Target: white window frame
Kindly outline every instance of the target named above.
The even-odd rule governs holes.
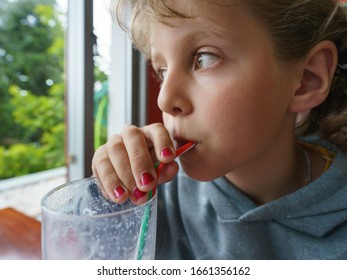
[[[135,50],[130,39],[126,32],[117,25],[113,23],[112,27],[111,54],[111,70],[109,80],[109,96],[108,129],[108,136],[119,132],[125,124],[132,124],[142,126],[147,123],[147,71],[146,60],[144,55]]]
[[[68,176],[69,181],[91,176],[91,159],[93,155],[93,143],[94,139],[93,118],[93,97],[94,77],[93,46],[94,42],[93,31],[93,0],[73,0],[68,2],[68,26],[67,31],[66,54],[66,111],[67,134],[66,141]]]
[[[93,46],[95,42],[93,34],[93,0],[69,0],[68,7],[67,54],[66,58],[67,72],[66,96],[67,112],[67,136],[66,142],[68,177],[69,181],[91,176],[91,162],[94,152],[94,134],[93,105],[94,77]],[[144,56],[135,50],[127,34],[116,24],[112,22],[111,53],[111,67],[109,80],[108,117],[108,136],[120,131],[125,124],[132,124],[142,126],[147,123],[147,65]]]

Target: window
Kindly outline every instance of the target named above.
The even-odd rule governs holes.
[[[66,18],[66,10],[54,0],[0,0],[0,109],[1,115],[0,142],[0,208],[8,207],[13,205],[23,210],[29,208],[33,215],[39,211],[39,202],[35,201],[35,207],[31,207],[31,201],[28,197],[39,197],[47,191],[47,186],[61,183],[65,174],[65,157],[64,153],[65,117],[64,94],[65,90],[64,65]],[[55,183],[51,182],[51,178],[60,178]],[[67,0],[60,0],[60,4],[67,4]],[[37,183],[45,180],[43,184]],[[25,186],[31,185],[30,189]]]
[[[18,108],[26,114],[18,115],[18,123],[9,125],[5,132],[14,136],[16,131],[24,133],[21,126],[25,125],[31,134],[26,143],[28,148],[12,160],[14,165],[20,165],[19,169],[21,173],[14,173],[7,177],[17,178],[0,180],[0,208],[12,206],[33,216],[39,215],[40,199],[48,190],[61,184],[67,180],[74,180],[91,175],[91,160],[96,147],[106,141],[107,135],[119,130],[126,122],[141,125],[146,123],[147,100],[146,77],[147,64],[143,57],[135,51],[127,35],[112,22],[109,12],[109,0],[98,1],[88,0],[0,0],[0,7],[7,7],[0,14],[0,28],[9,28],[5,16],[9,15],[9,8],[14,12],[23,13],[16,22],[23,29],[22,38],[15,43],[12,36],[12,42],[14,46],[26,43],[27,49],[19,48],[18,52],[25,67],[31,55],[30,42],[36,47],[41,48],[38,54],[45,54],[42,61],[33,62],[26,72],[16,69],[9,76],[17,78],[9,84],[16,97]],[[12,143],[17,145],[20,141],[13,137],[5,137],[8,144],[5,148],[0,142],[0,168],[11,172],[15,171],[6,155]],[[45,70],[37,77],[42,79],[41,85],[44,89],[32,90],[25,85],[32,81],[31,74],[37,74],[41,67]],[[17,59],[6,44],[1,44],[0,57],[1,62]],[[47,40],[37,41],[40,37],[25,30],[35,31],[42,19],[48,29],[42,36]],[[29,166],[41,160],[46,163],[48,156],[60,158],[48,161],[51,165],[29,170]],[[41,151],[42,144],[37,141],[43,135],[53,148]],[[55,133],[51,135],[39,128],[38,123],[42,124],[44,128]],[[43,46],[52,53],[52,58],[42,50]],[[4,40],[4,32],[0,32],[0,40]],[[1,119],[6,117],[1,109]],[[9,113],[6,118],[13,122]],[[6,79],[1,78],[1,87]],[[51,179],[57,175],[58,181]],[[34,14],[37,9],[41,14]],[[48,115],[49,119],[40,118]],[[56,123],[58,128],[52,130]],[[35,81],[34,85],[41,84]],[[53,15],[57,21],[52,20]],[[2,72],[0,77],[5,77]],[[8,94],[8,99],[13,97]],[[33,128],[38,128],[35,132]]]

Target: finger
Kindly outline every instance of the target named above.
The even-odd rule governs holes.
[[[108,195],[105,190],[101,182],[100,177],[98,173],[97,168],[93,162],[95,160],[93,156],[92,167],[93,174],[92,177],[94,177],[99,178],[100,182],[100,184],[98,184],[98,186],[103,197],[104,197],[109,200],[112,200]]]
[[[161,164],[158,169],[159,178],[158,180],[158,184],[166,183],[174,178],[178,172],[179,168],[178,164],[175,161],[168,164]]]
[[[132,194],[130,195],[130,199],[134,204],[139,205],[143,204],[144,203],[148,200],[149,194],[149,192],[147,192],[140,190],[137,186],[135,189],[134,187]]]
[[[106,145],[107,149],[108,157],[117,175],[117,181],[118,185],[114,189],[113,191],[117,197],[118,194],[122,196],[126,195],[126,197],[132,196],[133,191],[136,186],[136,182],[133,176],[129,158],[124,143],[122,135],[113,135],[108,141]],[[125,193],[122,193],[122,188],[124,188]]]
[[[101,184],[98,184],[98,186],[101,192],[102,196],[109,200],[112,200],[106,192],[102,184],[103,183],[99,183]],[[99,178],[100,182],[101,182],[99,174],[98,175],[97,168],[93,163],[92,165],[92,173],[93,171],[92,177],[94,177]]]
[[[101,186],[100,186],[102,194],[107,198],[117,203],[121,203],[125,201],[129,197],[129,193],[123,185],[116,172],[110,160],[106,144],[100,147],[99,147],[95,153],[92,162],[92,166],[93,174],[101,180]]]
[[[173,161],[175,157],[175,148],[169,133],[165,127],[162,123],[156,123],[143,127],[143,130],[145,136],[148,140],[153,146],[156,160],[164,163],[169,163]]]
[[[123,140],[128,156],[130,164],[133,177],[135,182],[136,187],[143,192],[147,192],[155,187],[157,183],[157,176],[156,172],[151,155],[149,151],[149,145],[145,136],[142,129],[138,128],[134,126],[125,126],[122,131]],[[136,192],[132,194],[137,198],[141,198]]]

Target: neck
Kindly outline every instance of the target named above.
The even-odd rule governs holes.
[[[229,180],[243,192],[258,204],[264,204],[284,196],[297,190],[304,186],[306,184],[307,172],[307,160],[305,154],[296,147],[295,143],[293,143],[286,148],[282,146],[277,148],[273,147],[269,148],[264,154],[259,156],[257,160],[253,160],[251,165],[245,166],[226,175],[226,178]]]

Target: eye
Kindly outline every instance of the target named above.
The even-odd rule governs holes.
[[[211,53],[207,53],[203,52],[204,53],[198,53],[195,55],[194,68],[196,70],[202,70],[210,68],[217,64],[219,60],[219,57],[216,55]]]
[[[156,74],[157,76],[160,81],[163,82],[166,76],[167,70],[166,68],[162,68],[158,70],[157,69]]]

